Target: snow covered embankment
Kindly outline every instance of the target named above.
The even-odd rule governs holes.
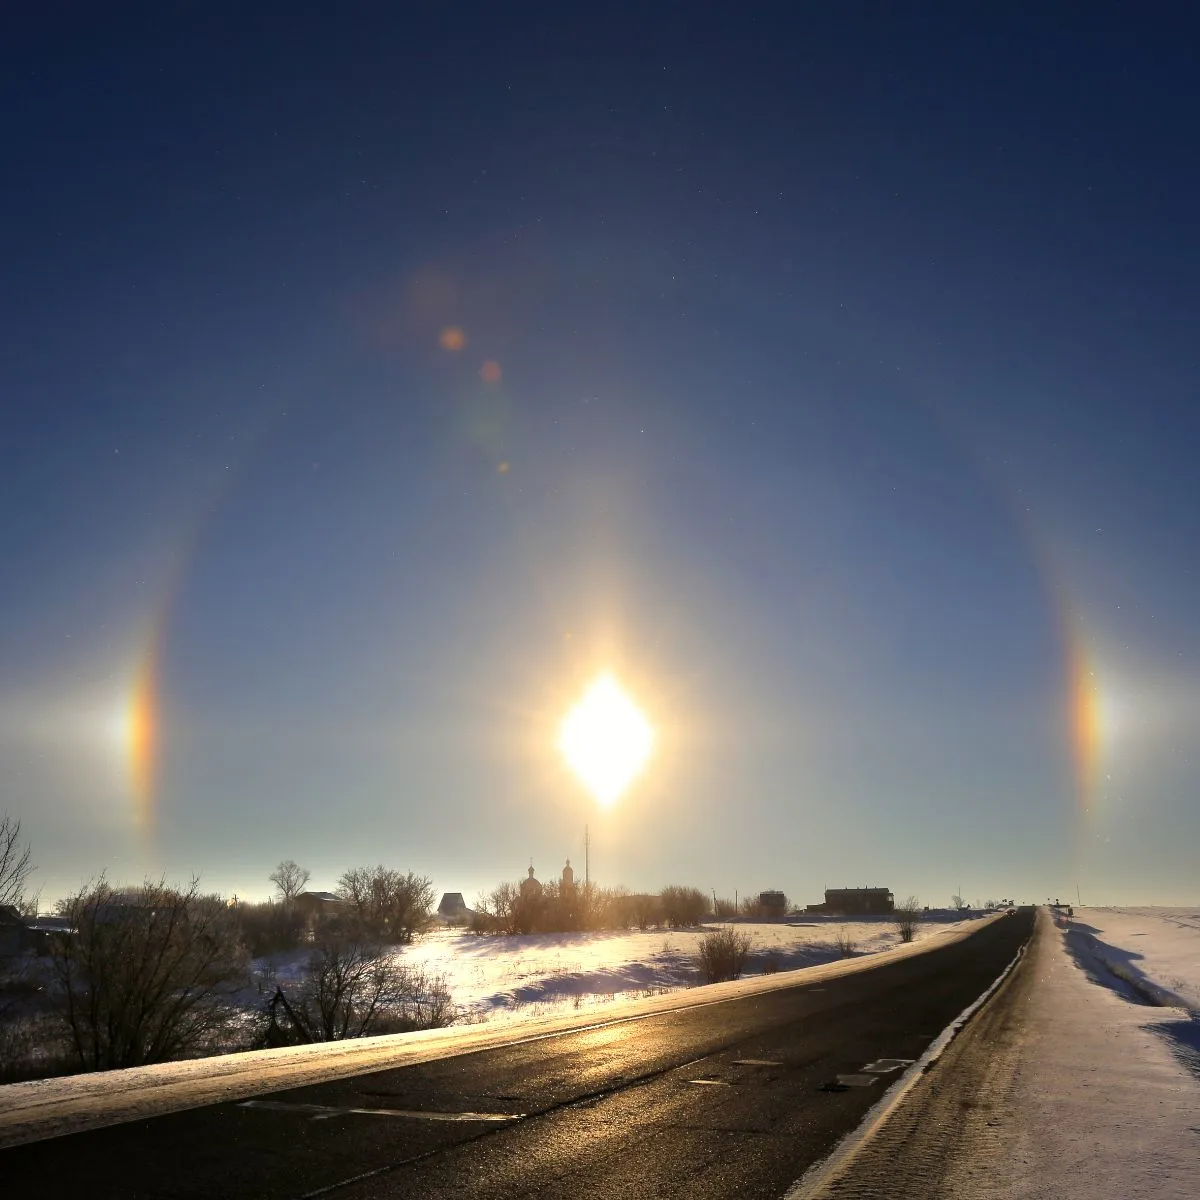
[[[964,1200],[1091,1200],[1144,1197],[1159,1200],[1190,1200],[1200,1193],[1200,1021],[1194,1016],[1200,989],[1200,910],[1082,910],[1072,919],[1052,912],[1054,924],[1035,940],[1017,1038],[1019,1049],[1011,1086],[988,1118],[987,1138],[955,1162],[942,1194]],[[1190,999],[1189,1004],[1164,1007],[1146,1001],[1150,996]]]

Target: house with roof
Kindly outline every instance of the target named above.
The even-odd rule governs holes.
[[[472,910],[467,907],[462,892],[448,892],[443,895],[436,911],[437,918],[449,925],[458,925],[468,923],[474,914]]]
[[[12,905],[0,905],[0,959],[15,957],[35,948],[39,939],[18,909]]]
[[[852,916],[888,915],[894,912],[894,895],[889,889],[881,887],[862,887],[858,888],[826,889],[824,903],[819,905],[807,905],[806,912]]]
[[[337,914],[343,911],[346,902],[333,892],[312,890],[299,893],[295,898],[294,903],[297,910],[308,917],[316,917],[328,914]]]

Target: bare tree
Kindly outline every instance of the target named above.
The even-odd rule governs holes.
[[[299,866],[294,860],[287,859],[280,862],[275,871],[268,876],[269,881],[273,883],[282,901],[286,904],[291,904],[304,889],[311,876],[308,870]]]
[[[266,1038],[268,1044],[321,1042],[366,1036],[375,1033],[442,1027],[453,1023],[455,1012],[443,976],[429,977],[420,968],[410,968],[374,944],[335,936],[316,946],[298,988],[290,999],[280,985],[268,1006],[270,1025]]]
[[[338,894],[351,906],[359,928],[366,937],[378,941],[389,940],[406,944],[428,927],[433,903],[433,885],[431,880],[412,872],[402,873],[380,865],[373,868],[357,868],[346,872],[338,882]]]
[[[28,843],[21,843],[21,822],[6,813],[0,821],[0,906],[13,906],[23,910],[25,906],[25,884],[35,868],[31,861],[31,853]]]
[[[185,890],[171,887],[163,881],[148,881],[139,888],[119,893],[102,878],[59,905],[72,922],[73,933],[52,943],[51,964],[73,1053],[82,1069],[119,1068],[169,1060],[200,1048],[226,1026],[229,1018],[228,994],[246,979],[247,961],[239,941],[235,913],[220,897],[201,894],[195,878]]]
[[[913,941],[916,929],[921,917],[921,909],[919,899],[914,895],[910,895],[904,902],[896,906],[894,911],[895,927],[903,943],[908,943]]]
[[[969,907],[967,902],[961,894],[955,893],[951,898],[951,908],[956,912],[960,912]]]

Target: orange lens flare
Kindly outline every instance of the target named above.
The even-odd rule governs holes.
[[[126,749],[133,792],[135,825],[140,829],[148,829],[152,822],[156,787],[158,740],[157,688],[154,655],[148,655],[138,674],[129,703],[126,730]]]
[[[439,344],[442,349],[452,352],[462,351],[466,344],[465,331],[459,326],[448,326],[442,330],[439,336]]]
[[[479,373],[480,377],[484,383],[491,384],[495,384],[500,382],[502,375],[500,364],[494,360],[487,360],[481,367]]]
[[[1072,655],[1070,687],[1070,728],[1075,770],[1080,806],[1085,811],[1089,810],[1093,801],[1102,747],[1103,723],[1100,690],[1095,675],[1083,654],[1078,652]]]

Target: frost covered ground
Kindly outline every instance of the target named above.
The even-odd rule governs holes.
[[[699,984],[696,966],[697,946],[706,929],[479,936],[449,928],[432,933],[400,952],[401,961],[444,977],[464,1023],[506,1023],[622,1005],[629,1001],[673,992]],[[763,923],[738,922],[736,928],[750,936],[752,944],[746,977],[812,966],[840,959],[839,938],[850,939],[856,956],[887,950],[900,942],[894,924],[886,918],[859,921],[797,918]],[[260,979],[286,980],[301,972],[308,952],[300,951],[274,961],[259,960],[255,967]],[[915,940],[922,940],[961,923],[956,914],[932,912],[918,926]]]
[[[1033,946],[1034,981],[1026,1005],[1018,1060],[1003,1115],[989,1122],[993,1153],[971,1156],[952,1176],[949,1194],[967,1200],[1017,1197],[1021,1200],[1095,1200],[1099,1197],[1188,1200],[1200,1194],[1200,909],[1082,909],[1072,918],[1054,912],[1054,927]]]

